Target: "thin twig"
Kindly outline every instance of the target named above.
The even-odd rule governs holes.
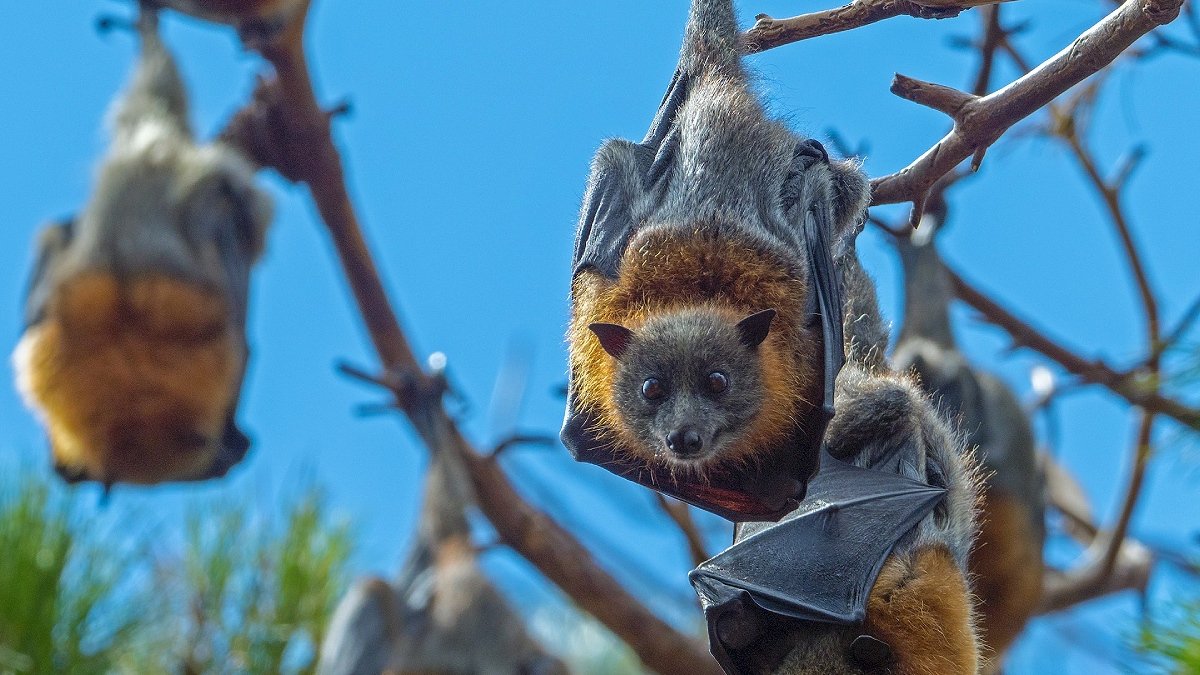
[[[692,516],[690,507],[685,503],[670,499],[656,492],[654,496],[660,508],[671,520],[684,536],[688,547],[690,556],[694,566],[698,566],[708,560],[711,556],[708,552],[702,536]]]
[[[872,180],[873,205],[919,200],[939,177],[954,169],[959,163],[991,145],[1007,130],[1087,77],[1099,71],[1148,32],[1175,19],[1184,0],[1130,0],[1083,34],[1058,54],[1003,89],[966,104],[958,115],[953,130],[923,155],[899,172]]]
[[[1089,360],[1048,337],[967,282],[956,272],[947,267],[948,275],[958,297],[979,312],[986,321],[1005,330],[1017,345],[1034,350],[1056,362],[1066,370],[1087,382],[1104,386],[1133,405],[1166,416],[1191,429],[1200,431],[1200,408],[1192,407],[1163,395],[1147,385],[1144,377],[1137,374],[1119,372],[1101,360]]]
[[[910,0],[856,0],[842,7],[816,12],[785,19],[775,19],[765,14],[758,15],[756,24],[743,36],[749,52],[759,52],[806,39],[850,30],[897,16],[908,16],[927,19],[940,19],[953,17],[969,8],[1008,0],[928,0],[921,2]]]
[[[1155,413],[1143,412],[1139,424],[1134,455],[1134,462],[1116,525],[1113,530],[1109,545],[1101,561],[1100,570],[1101,576],[1106,576],[1112,572],[1129,528],[1134,513],[1142,495],[1146,469],[1152,454],[1152,444]]]

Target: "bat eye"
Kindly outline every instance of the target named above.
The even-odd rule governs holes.
[[[881,668],[890,664],[893,660],[892,650],[888,644],[868,635],[861,635],[856,638],[849,647],[850,658],[860,667],[870,669]]]
[[[729,379],[727,375],[718,371],[710,373],[707,377],[707,385],[709,390],[713,393],[718,394],[723,392],[729,387]]]
[[[663,399],[666,394],[665,388],[657,378],[647,378],[642,385],[642,394],[647,400],[656,401]]]

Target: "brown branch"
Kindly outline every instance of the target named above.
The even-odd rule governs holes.
[[[1142,493],[1147,465],[1152,454],[1152,443],[1155,414],[1150,412],[1142,412],[1134,453],[1134,462],[1116,526],[1112,533],[1108,547],[1101,559],[1100,574],[1106,576],[1112,572]]]
[[[981,14],[984,26],[984,33],[982,41],[979,45],[979,50],[981,58],[980,66],[971,91],[977,98],[986,95],[990,90],[991,77],[994,71],[995,55],[1002,40],[1007,34],[1000,21],[1001,12],[998,6],[981,7]]]
[[[261,50],[276,72],[274,80],[262,82],[251,105],[236,116],[223,137],[244,147],[261,165],[274,168],[287,178],[307,186],[335,246],[364,323],[387,376],[376,379],[381,383],[408,382],[414,392],[437,390],[415,385],[426,379],[399,324],[349,198],[340,156],[333,142],[328,115],[317,103],[302,47],[303,18],[287,33]],[[467,469],[481,509],[504,542],[536,566],[547,578],[627,643],[648,667],[660,672],[718,673],[722,672],[700,642],[678,632],[654,615],[597,564],[583,546],[563,528],[521,498],[497,464],[479,455],[445,412],[440,395],[406,396],[399,402],[417,434],[432,451],[454,453]]]
[[[952,118],[957,119],[967,105],[979,97],[946,86],[922,81],[896,73],[891,86],[891,92],[903,98],[934,109],[946,114]]]
[[[688,547],[690,556],[695,567],[708,560],[711,556],[708,552],[702,536],[692,516],[690,508],[687,504],[676,500],[670,499],[657,492],[654,495],[658,504],[663,512],[670,518],[684,536]]]
[[[1100,558],[1092,553],[1097,547],[1107,549],[1106,537],[1101,534],[1086,555],[1090,556],[1087,562],[1069,571],[1048,569],[1044,575],[1042,598],[1037,613],[1044,614],[1063,610],[1088,601],[1127,590],[1145,591],[1155,558],[1146,547],[1132,540],[1125,541],[1113,566],[1108,573],[1102,573]]]
[[[1129,169],[1120,171],[1116,180],[1111,184],[1102,176],[1096,160],[1079,135],[1078,125],[1070,123],[1060,135],[1073,154],[1094,190],[1104,203],[1125,255],[1141,302],[1146,323],[1147,339],[1152,354],[1157,353],[1160,344],[1161,326],[1159,304],[1151,284],[1144,259],[1135,240],[1129,221],[1122,204],[1122,189]],[[1152,357],[1150,366],[1157,371],[1160,359]]]
[[[938,178],[954,169],[959,163],[991,145],[1008,129],[1087,77],[1102,69],[1145,34],[1177,18],[1183,0],[1129,0],[1083,34],[1064,50],[1003,89],[965,105],[951,132],[914,162],[897,173],[872,180],[873,203],[877,205],[919,200]]]
[[[1067,371],[1089,383],[1102,385],[1129,402],[1146,410],[1166,416],[1193,430],[1200,431],[1200,410],[1164,396],[1146,383],[1144,375],[1119,372],[1103,361],[1084,358],[1045,335],[1029,324],[1004,308],[963,279],[960,275],[948,267],[947,271],[958,298],[979,311],[986,321],[1005,330],[1017,345],[1034,350],[1056,362]]]
[[[842,7],[816,12],[785,19],[775,19],[765,14],[758,15],[756,24],[743,36],[748,52],[759,52],[806,39],[850,30],[898,16],[908,16],[927,19],[938,19],[955,17],[965,9],[1009,0],[927,0],[920,2],[909,0],[856,0]]]

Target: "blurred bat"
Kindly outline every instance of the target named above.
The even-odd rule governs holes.
[[[233,149],[222,145],[197,145],[188,126],[186,93],[175,65],[158,34],[156,13],[146,8],[137,23],[143,50],[128,90],[118,98],[112,112],[112,144],[100,164],[92,197],[75,219],[50,226],[41,233],[37,261],[26,300],[25,331],[13,356],[20,391],[46,427],[56,470],[68,482],[92,480],[106,484],[201,480],[223,476],[244,457],[250,443],[234,421],[248,354],[245,332],[250,271],[261,253],[271,214],[270,198],[254,183],[254,168]]]
[[[471,499],[468,480],[444,451],[436,451],[426,478],[426,490],[415,547],[394,585],[377,578],[362,579],[340,603],[323,646],[317,671],[319,675],[416,675],[420,673],[478,673],[484,675],[555,675],[566,672],[565,666],[529,637],[523,620],[479,569],[466,512]]]
[[[892,359],[895,369],[913,372],[933,399],[966,433],[968,446],[975,446],[985,475],[980,535],[969,561],[980,612],[980,632],[989,661],[984,672],[998,670],[1005,651],[1022,631],[1042,599],[1043,565],[1042,550],[1045,537],[1043,475],[1040,467],[1029,417],[1012,391],[998,378],[973,368],[956,346],[948,313],[953,294],[934,240],[946,217],[945,201],[937,200],[942,207],[928,211],[920,228],[909,238],[896,239],[905,277],[905,321]]]

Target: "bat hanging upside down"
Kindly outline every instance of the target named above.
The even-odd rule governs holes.
[[[729,1],[695,2],[675,76],[646,137],[640,144],[619,139],[607,141],[595,156],[575,243],[570,344],[570,399],[561,439],[577,459],[598,464],[625,477],[733,519],[778,519],[803,497],[805,484],[815,471],[826,424],[833,412],[833,388],[843,360],[842,307],[831,258],[833,242],[862,223],[868,199],[868,182],[854,161],[833,161],[818,141],[801,137],[764,113],[741,62],[741,42]]]
[[[75,219],[48,227],[40,236],[38,258],[26,302],[26,330],[14,354],[19,390],[46,427],[57,472],[66,480],[149,484],[220,477],[243,458],[250,443],[234,421],[248,353],[245,332],[250,269],[261,253],[271,214],[270,198],[255,185],[254,169],[232,147],[195,144],[187,119],[186,93],[174,63],[158,35],[154,11],[144,10],[138,24],[143,53],[128,89],[114,105],[111,146],[99,167],[93,196]]]

